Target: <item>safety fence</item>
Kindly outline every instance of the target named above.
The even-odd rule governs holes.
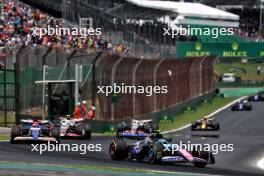
[[[24,114],[36,116],[41,116],[44,108],[50,109],[61,108],[53,104],[49,104],[50,101],[47,96],[47,86],[43,91],[43,84],[37,84],[36,81],[42,81],[45,74],[45,80],[75,80],[75,64],[82,65],[84,82],[81,86],[81,100],[87,100],[91,105],[91,98],[95,99],[94,105],[96,106],[96,119],[101,120],[112,121],[128,119],[132,117],[139,118],[144,118],[149,114],[159,112],[183,103],[214,91],[213,66],[215,60],[213,57],[195,58],[187,58],[182,60],[174,59],[144,59],[131,57],[126,53],[118,55],[103,53],[94,64],[94,60],[98,52],[92,52],[86,49],[80,50],[67,50],[63,48],[35,47],[27,46],[29,47],[21,47],[12,58],[15,63],[17,82],[10,90],[14,93],[17,100],[13,99],[12,107],[15,107],[19,114]],[[145,92],[137,92],[113,94],[107,96],[101,93],[97,93],[94,98],[93,91],[98,92],[98,87],[107,86],[113,86],[114,84],[138,87],[144,87]],[[64,95],[74,94],[74,88],[68,89],[68,84],[54,84],[52,87],[52,98],[62,97]],[[154,93],[155,86],[160,88],[166,86],[166,93]],[[65,106],[68,109],[74,109],[74,104]],[[43,99],[45,99],[45,106],[43,106]],[[152,89],[145,89],[150,86]],[[73,100],[74,97],[67,97]],[[94,72],[90,70],[94,67]]]
[[[223,88],[234,88],[245,87],[243,88],[252,87],[264,87],[264,81],[240,81],[238,82],[218,82],[216,85],[216,87]]]
[[[153,93],[152,96],[148,96],[144,93],[132,92],[134,93],[122,93],[115,95],[107,96],[104,94],[98,94],[99,100],[98,104],[100,111],[100,116],[105,120],[117,120],[135,117],[139,118],[151,113],[160,111],[174,105],[179,104],[191,99],[213,91],[214,87],[213,72],[214,57],[194,58],[187,58],[183,60],[171,59],[142,59],[112,55],[108,55],[100,60],[96,65],[100,68],[100,72],[97,76],[97,85],[102,86],[111,86],[115,83],[117,85],[125,85],[137,87],[139,86],[150,87],[160,86],[158,87],[167,86],[167,93],[163,94],[158,93]],[[116,98],[116,102],[112,100]]]
[[[68,80],[75,80],[75,64],[83,65],[83,73],[82,77],[86,78],[90,72],[91,67],[91,63],[94,56],[94,53],[87,52],[86,50],[67,50],[63,48],[56,48],[40,47],[36,48],[28,46],[30,47],[24,47],[20,49],[16,56],[17,73],[18,81],[18,86],[17,90],[19,95],[19,114],[29,114],[38,116],[42,114],[43,108],[43,97],[45,94],[44,98],[47,106],[49,101],[47,95],[48,94],[47,85],[46,86],[43,94],[43,84],[37,84],[36,81],[46,81],[51,80],[55,81]],[[56,83],[52,85],[52,98],[55,99],[61,97],[62,93],[66,95],[73,94],[73,90],[69,89],[67,83],[63,84],[56,84]],[[91,96],[91,80],[89,76],[86,81],[81,87],[84,91],[82,99],[88,100]],[[73,103],[70,108],[67,104],[67,109],[71,109],[75,108]]]

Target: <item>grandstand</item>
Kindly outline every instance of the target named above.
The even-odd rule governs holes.
[[[214,1],[216,0],[184,0],[184,2],[178,2],[181,0],[172,0],[168,1],[158,0],[78,0],[73,1],[69,0],[52,0],[55,10],[62,11],[62,17],[71,24],[78,24],[80,18],[91,18],[97,20],[93,20],[93,27],[101,27],[104,35],[116,44],[122,44],[131,50],[132,55],[148,57],[154,53],[161,57],[170,58],[175,56],[176,51],[175,47],[178,42],[191,42],[195,41],[208,42],[244,42],[249,40],[254,41],[263,41],[262,19],[260,11],[260,0],[249,1],[243,0],[240,1],[236,0]],[[164,32],[163,28],[176,28],[181,25],[184,26],[189,26],[192,28],[203,28],[234,27],[236,35],[230,36],[220,36],[216,38],[209,36],[202,35],[184,36],[180,35],[174,38],[170,36],[163,36]],[[40,0],[36,3],[51,7]],[[32,0],[22,0],[24,1],[37,2]]]

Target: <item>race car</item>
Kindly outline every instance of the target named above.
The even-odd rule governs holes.
[[[245,111],[243,110],[247,111],[251,111],[252,109],[252,105],[246,100],[242,100],[240,101],[235,103],[231,108],[232,111]]]
[[[60,129],[54,125],[54,124],[47,120],[38,120],[36,119],[32,120],[20,119],[20,124],[12,127],[11,132],[10,139],[10,143],[13,144],[23,141],[32,141],[36,142],[49,141],[53,143],[60,143]]]
[[[216,131],[220,129],[220,127],[219,123],[214,120],[216,119],[210,119],[206,117],[203,118],[203,119],[195,121],[196,122],[192,123],[191,128],[191,130],[195,131],[196,130],[203,130],[205,131],[210,130],[214,130]]]
[[[90,124],[87,122],[86,118],[74,119],[76,118],[70,118],[69,116],[65,118],[60,118],[60,136],[63,137],[72,137],[86,139],[91,139],[91,135],[92,131]]]
[[[121,137],[134,138],[144,138],[149,134],[156,132],[158,130],[158,126],[153,122],[154,121],[150,119],[148,120],[140,120],[132,119],[130,123],[123,122],[119,124],[118,123],[117,130],[117,136]]]
[[[258,92],[257,94],[249,96],[248,99],[248,101],[264,101],[264,93],[262,92]]]
[[[127,160],[143,162],[154,163],[166,162],[169,163],[191,163],[198,167],[204,167],[208,164],[214,164],[215,160],[212,153],[196,149],[189,151],[180,149],[176,149],[175,145],[168,143],[172,141],[165,138],[160,134],[151,134],[151,135],[142,140],[136,142],[130,145],[122,138],[118,138],[114,140],[110,143],[109,149],[109,153],[112,160]]]

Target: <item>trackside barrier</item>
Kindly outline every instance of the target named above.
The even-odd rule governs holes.
[[[99,61],[97,65],[99,72],[97,76],[97,86],[110,86],[114,83],[117,85],[135,86],[134,87],[142,86],[146,87],[149,86],[153,87],[157,86],[160,87],[167,86],[167,93],[163,94],[156,94],[154,93],[148,97],[146,92],[142,93],[124,93],[114,94],[111,96],[107,96],[104,94],[98,94],[99,116],[101,120],[113,120],[111,121],[133,118],[143,118],[145,115],[161,111],[170,107],[181,104],[189,100],[196,98],[214,91],[213,64],[215,59],[213,57],[195,58],[187,58],[183,60],[173,59],[167,59],[163,60],[159,59],[141,59],[129,57],[121,57],[117,55],[108,55]]]
[[[147,96],[147,92],[141,93],[121,93],[108,96],[98,93],[95,98],[96,112],[96,119],[106,121],[119,121],[134,118],[149,118],[150,114],[155,114],[161,112],[171,111],[172,107],[184,106],[188,107],[189,105],[181,106],[186,102],[199,98],[212,93],[214,91],[213,76],[213,69],[214,57],[192,58],[187,58],[182,60],[174,59],[141,59],[132,57],[116,55],[107,55],[105,52],[95,64],[96,71],[93,75],[95,78],[95,87],[100,86],[112,86],[114,82],[119,86],[123,84],[127,86],[132,86],[137,87],[141,86],[145,87],[167,87],[167,93],[163,94],[156,94],[152,91],[152,95]],[[18,103],[17,108],[20,114],[25,114],[38,116],[43,113],[42,96],[43,86],[39,84],[35,84],[35,81],[43,80],[43,65],[48,66],[46,73],[46,80],[65,80],[74,79],[74,68],[75,64],[83,65],[84,74],[84,78],[90,70],[95,53],[91,53],[86,50],[68,51],[63,48],[54,48],[42,47],[38,48],[28,47],[24,47],[19,53],[16,58],[17,62],[16,70],[18,75],[17,90]],[[92,76],[90,76],[82,89],[82,95],[84,100],[91,100],[92,94]],[[63,90],[67,90],[67,85],[58,85],[55,93],[60,95]]]
[[[239,82],[220,82],[216,84],[216,87],[221,88],[226,88],[231,87],[229,88],[236,87],[264,87],[264,81],[254,81],[256,82],[250,81],[243,81]]]
[[[148,118],[152,119],[156,122],[165,123],[172,123],[175,115],[177,119],[177,114],[182,113],[182,109],[183,107],[188,105],[189,106],[197,105],[200,101],[202,99],[208,99],[212,98],[216,95],[212,93],[201,96],[201,97],[190,100],[183,103],[166,109],[159,112],[154,113],[150,114],[144,118]],[[87,120],[90,124],[94,133],[99,133],[107,135],[115,135],[116,131],[117,124],[121,122],[122,121],[116,121],[96,120]],[[40,116],[21,115],[20,118],[21,119],[33,118],[37,118],[41,119],[41,116]],[[52,120],[58,122],[57,120],[51,117],[48,118]]]

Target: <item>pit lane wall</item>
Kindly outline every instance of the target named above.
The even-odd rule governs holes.
[[[197,98],[204,95],[209,94],[214,91],[214,79],[213,66],[215,61],[214,57],[186,58],[182,60],[176,59],[141,59],[129,57],[124,57],[116,55],[108,55],[100,59],[97,64],[100,70],[97,76],[97,86],[110,86],[114,83],[121,85],[123,84],[131,86],[153,86],[151,87],[160,86],[158,87],[167,86],[168,93],[162,94],[157,94],[153,93],[151,96],[147,96],[147,93],[130,93],[107,96],[104,94],[98,94],[98,99],[97,106],[100,110],[98,116],[101,120],[115,121],[133,118],[146,118],[150,115],[168,109]]]

